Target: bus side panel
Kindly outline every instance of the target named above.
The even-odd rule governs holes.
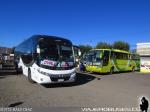
[[[113,59],[112,61],[112,65],[110,65],[114,67],[114,71],[116,72],[129,71],[131,69],[130,64],[130,60],[123,60],[117,59]]]
[[[106,73],[110,72],[110,70],[112,66],[112,64],[110,62],[107,66],[103,66],[101,70],[102,73]]]
[[[21,68],[22,68],[23,75],[28,76],[28,67],[25,66],[20,56],[20,62],[19,60],[18,67]]]
[[[128,71],[131,70],[131,65],[130,67],[131,63],[131,62],[129,58],[129,54],[127,53],[113,52],[112,63],[115,69],[115,71],[120,72],[124,71]]]
[[[134,60],[135,64],[135,70],[139,71],[140,69],[140,60]]]

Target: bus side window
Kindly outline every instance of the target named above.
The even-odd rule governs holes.
[[[32,45],[33,47],[32,43],[33,44],[31,39],[29,40],[24,42],[24,46],[23,44],[20,48],[21,53],[22,51],[22,56],[21,54],[22,59],[25,64],[30,64],[33,60],[33,53],[32,48],[33,50]]]

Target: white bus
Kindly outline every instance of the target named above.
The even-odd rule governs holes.
[[[35,35],[31,37],[23,42],[15,48],[15,55],[16,69],[17,71],[22,70],[22,72],[26,77],[27,75],[28,79],[31,83],[36,82],[42,84],[51,83],[70,82],[75,82],[76,77],[75,66],[75,59],[73,50],[73,46],[71,42],[71,41],[68,40],[63,38],[53,36],[39,35]]]
[[[75,45],[73,45],[75,58],[76,65],[79,66],[80,59],[81,53],[81,52],[79,47]]]

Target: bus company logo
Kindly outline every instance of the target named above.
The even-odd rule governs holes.
[[[45,60],[41,61],[41,64],[44,65],[51,66],[55,66],[55,62],[50,60]]]
[[[62,62],[61,66],[64,67],[68,67],[69,65],[69,63],[67,62]]]

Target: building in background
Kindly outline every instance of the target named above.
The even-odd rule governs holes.
[[[13,61],[13,56],[14,58],[13,54],[10,53],[12,53],[12,49],[11,48],[1,47],[0,48],[0,56],[1,64],[3,60],[3,63],[6,63],[10,61]]]
[[[142,72],[150,72],[150,43],[137,43],[137,52],[140,56],[141,63],[140,70]]]

